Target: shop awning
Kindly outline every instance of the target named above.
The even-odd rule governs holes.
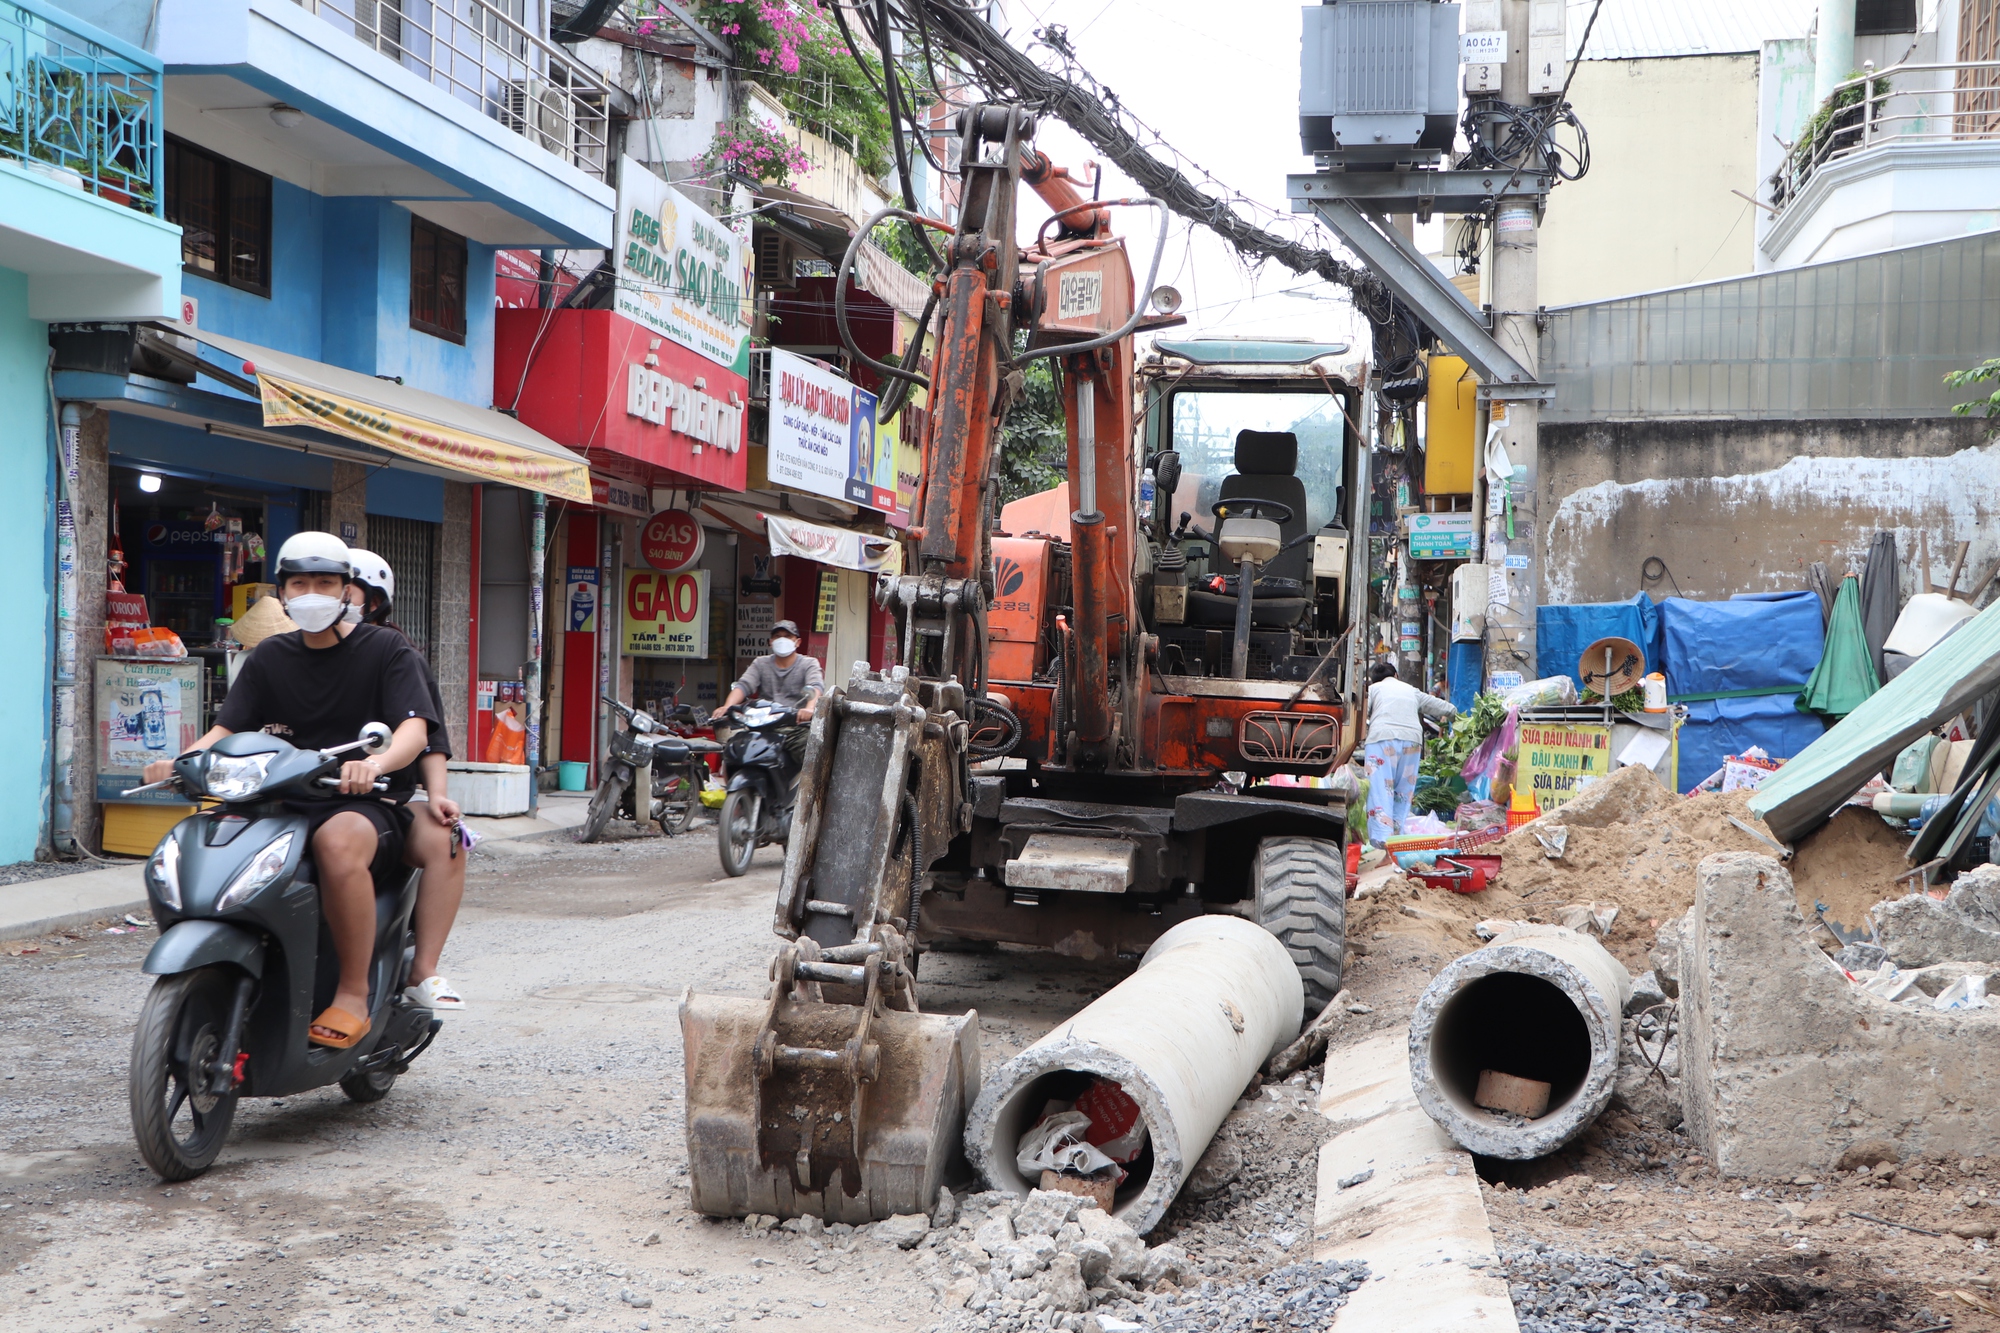
[[[857,531],[814,524],[787,517],[759,513],[765,523],[772,554],[797,556],[823,564],[875,574],[893,575],[901,573],[903,566],[902,546],[896,539],[871,535]]]
[[[265,426],[306,426],[322,429],[418,462],[483,482],[502,483],[585,504],[593,502],[590,472],[584,459],[507,415],[411,387],[208,332],[194,332],[196,340],[242,363],[242,374],[256,379]]]

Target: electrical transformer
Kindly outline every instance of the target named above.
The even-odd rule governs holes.
[[[1431,0],[1330,0],[1304,8],[1301,54],[1300,123],[1302,150],[1320,157],[1322,164],[1354,169],[1431,166],[1452,146],[1458,115],[1460,6]]]

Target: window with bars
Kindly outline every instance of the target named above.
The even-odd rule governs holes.
[[[412,216],[410,326],[415,329],[463,346],[466,332],[466,286],[467,250],[465,238],[426,220]]]
[[[1955,132],[1962,137],[1988,137],[2000,123],[2000,71],[1992,68],[1959,69],[1957,76],[1957,111]],[[2000,60],[2000,0],[1962,0],[1959,28],[1958,61],[1962,64]]]
[[[430,659],[435,633],[435,577],[439,524],[420,520],[388,517],[370,514],[367,521],[368,548],[388,562],[395,578],[395,599],[389,618],[403,630],[420,652]]]
[[[196,147],[169,135],[164,142],[166,218],[183,228],[182,257],[183,270],[264,296],[270,295],[270,260],[272,217],[272,184],[269,176]]]

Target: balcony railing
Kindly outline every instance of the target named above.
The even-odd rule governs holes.
[[[523,25],[509,11],[504,0],[498,5],[481,0],[295,0],[299,5],[528,140],[597,179],[607,180],[609,90],[594,72]]]
[[[1832,163],[1885,146],[2000,142],[2000,60],[1933,64],[1901,64],[1878,72],[1871,70],[1838,85],[1807,126],[1777,172],[1769,180],[1772,206],[1781,210],[1801,192],[1816,173]]]
[[[0,7],[0,154],[63,183],[142,212],[162,215],[162,64],[152,55],[83,24],[38,0],[15,0]]]

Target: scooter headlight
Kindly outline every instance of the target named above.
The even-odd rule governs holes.
[[[223,801],[239,800],[252,795],[262,786],[274,756],[272,752],[240,756],[212,755],[208,760],[204,781],[207,794]]]
[[[178,839],[170,833],[161,843],[147,864],[145,874],[149,885],[162,903],[176,911],[182,907],[179,879],[179,858]]]
[[[216,901],[214,910],[218,913],[234,909],[272,882],[283,870],[289,859],[295,836],[294,832],[287,832],[264,847],[232,881]]]

